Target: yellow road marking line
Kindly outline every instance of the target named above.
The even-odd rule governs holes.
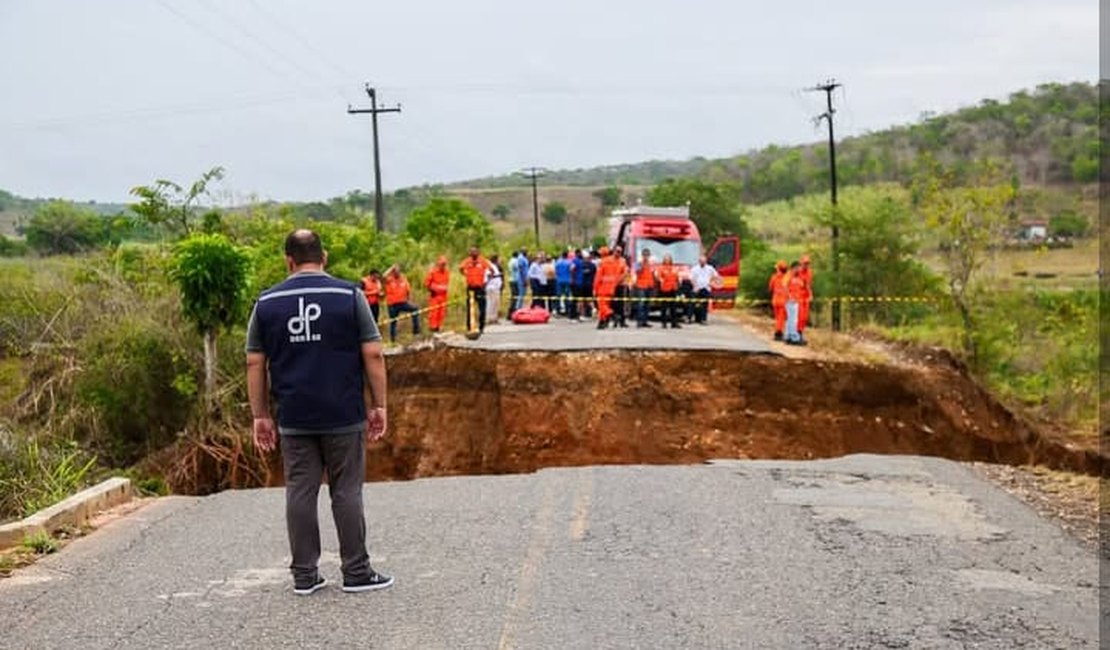
[[[580,541],[584,539],[588,527],[593,488],[593,475],[590,469],[581,470],[581,476],[577,487],[574,505],[574,513],[569,532],[571,540]]]
[[[513,599],[509,605],[498,644],[499,650],[506,650],[515,647],[514,638],[521,624],[525,619],[536,584],[540,568],[543,562],[554,512],[554,490],[550,481],[545,481],[545,489],[541,506],[536,515],[524,561],[521,567]]]

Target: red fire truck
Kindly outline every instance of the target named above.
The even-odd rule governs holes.
[[[641,257],[643,249],[649,250],[654,263],[660,264],[665,254],[670,254],[675,264],[680,267],[680,278],[687,281],[689,268],[697,264],[699,256],[703,253],[703,244],[696,224],[690,217],[689,207],[659,207],[638,205],[614,210],[610,219],[609,247],[620,246],[631,269]],[[737,235],[727,235],[716,240],[705,252],[709,263],[716,268],[723,281],[721,285],[712,289],[712,297],[716,307],[731,307],[735,300],[739,283],[740,265],[740,241]]]

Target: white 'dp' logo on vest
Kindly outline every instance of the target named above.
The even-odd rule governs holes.
[[[287,324],[291,343],[321,341],[321,334],[312,334],[312,322],[320,318],[322,308],[316,303],[310,303],[306,305],[304,297],[300,297],[298,315],[291,317]]]

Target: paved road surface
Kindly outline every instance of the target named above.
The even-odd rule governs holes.
[[[767,342],[755,337],[732,321],[716,316],[705,326],[685,325],[679,330],[663,329],[658,321],[653,323],[651,328],[639,329],[632,320],[627,328],[598,330],[594,321],[573,322],[555,317],[548,324],[532,325],[497,324],[488,326],[480,339],[471,342],[460,335],[451,335],[445,338],[449,344],[462,347],[501,351],[531,350],[555,351],[610,349],[699,350],[719,350],[758,353],[773,353]]]
[[[545,470],[533,475],[447,478],[366,485],[374,564],[398,576],[393,590],[348,596],[332,586],[307,599],[290,593],[280,490],[226,492],[207,498],[168,498],[123,519],[0,584],[1,647],[8,648],[788,648],[1095,648],[1097,643],[1096,563],[1091,553],[1023,505],[952,462],[911,457],[854,456],[834,461],[806,462],[733,461],[686,467],[601,467]],[[329,580],[338,577],[334,535],[326,532],[323,569]]]

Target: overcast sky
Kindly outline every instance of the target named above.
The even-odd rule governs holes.
[[[63,196],[77,199],[126,200],[128,188],[161,177],[187,182],[215,164],[228,168],[224,198],[321,199],[372,186],[370,119],[346,114],[347,104],[367,105],[363,81],[377,85],[381,102],[402,104],[403,113],[380,115],[384,185],[387,189],[509,172],[526,165],[570,168],[653,159],[726,156],[771,143],[802,143],[822,138],[810,118],[823,110],[823,96],[801,90],[833,75],[846,86],[837,96],[839,134],[856,134],[914,120],[924,111],[943,111],[1048,82],[1098,79],[1099,9],[1097,0],[868,0],[765,2],[742,0],[569,0],[542,3],[517,0],[408,0],[393,2],[345,0],[0,0],[0,187],[27,196]]]

